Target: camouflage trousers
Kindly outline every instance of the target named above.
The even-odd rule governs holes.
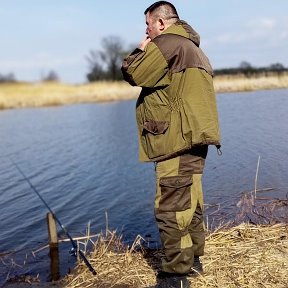
[[[188,273],[193,265],[194,260],[194,256],[200,256],[204,255],[205,235],[203,217],[203,204],[202,175],[208,150],[208,146],[204,145],[192,149],[181,156],[155,163],[157,188],[155,202],[155,216],[158,226],[163,247],[165,253],[165,257],[162,261],[162,270],[169,273],[179,273],[184,274]]]

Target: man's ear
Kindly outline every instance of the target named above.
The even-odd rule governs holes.
[[[159,29],[161,32],[165,30],[166,27],[164,19],[160,18],[158,20],[159,25]]]

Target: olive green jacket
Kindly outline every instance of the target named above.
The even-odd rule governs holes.
[[[134,86],[142,87],[136,106],[136,114],[139,138],[139,157],[141,161],[159,161],[176,156],[196,145],[220,145],[220,138],[217,109],[212,79],[213,72],[208,59],[199,47],[200,41],[199,35],[184,21],[178,21],[152,40],[146,47],[144,51],[137,49],[124,59],[122,66],[122,72],[125,80]]]

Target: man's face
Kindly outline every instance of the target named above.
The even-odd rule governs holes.
[[[146,23],[147,27],[146,29],[146,33],[152,41],[156,36],[157,36],[161,34],[160,25],[161,23],[157,20],[154,19],[150,14],[150,12],[149,11],[146,15]]]

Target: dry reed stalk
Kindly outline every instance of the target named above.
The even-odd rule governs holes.
[[[207,238],[206,254],[203,258],[203,262],[206,273],[202,278],[206,278],[205,284],[201,277],[193,280],[195,287],[276,287],[287,287],[288,279],[288,225],[282,224],[271,226],[254,226],[246,224],[242,224],[226,231],[220,231],[212,234]]]
[[[253,205],[255,205],[255,200],[257,197],[257,188],[258,176],[260,161],[260,157],[261,157],[259,154],[258,159],[257,165],[255,178],[254,185],[254,192],[253,201]]]

